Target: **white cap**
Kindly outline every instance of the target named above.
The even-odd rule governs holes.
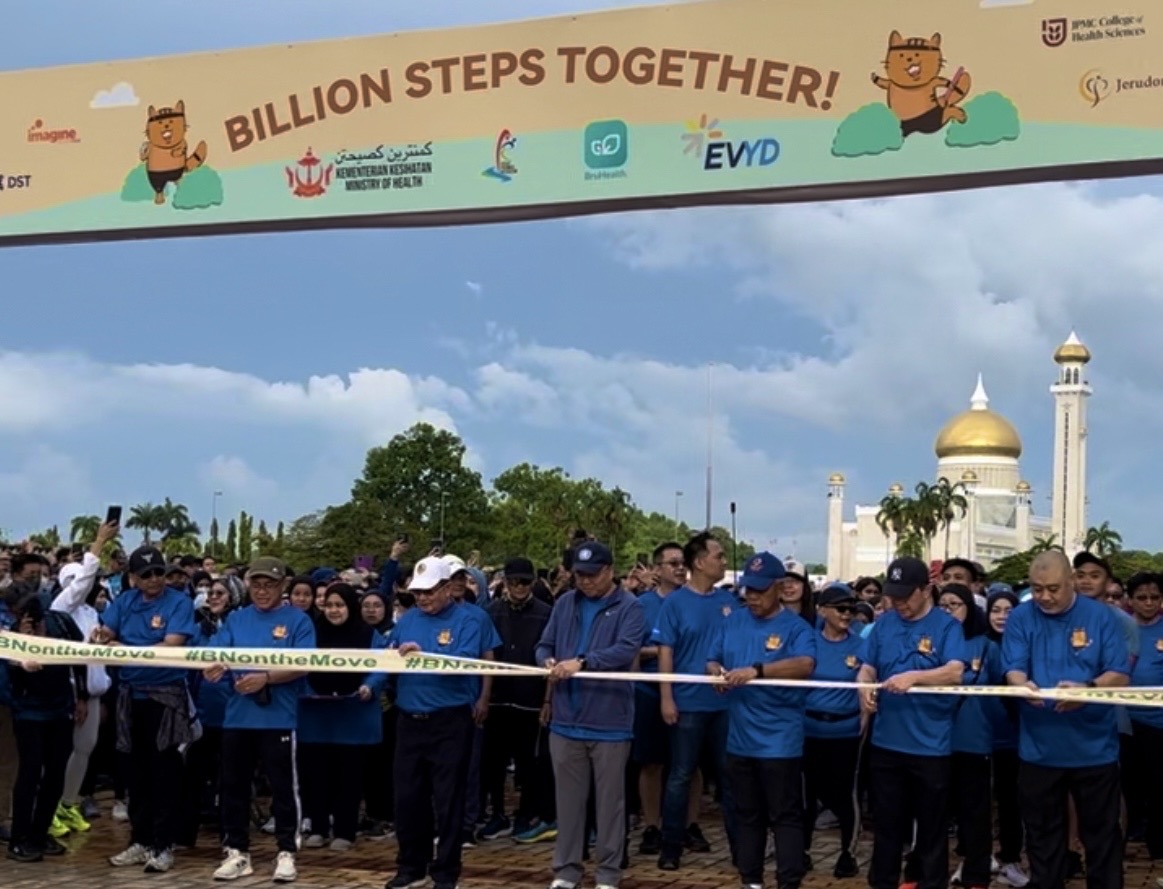
[[[426,557],[416,563],[408,589],[413,591],[418,590],[430,590],[450,579],[451,575],[447,562],[439,557]]]
[[[466,562],[458,556],[452,554],[448,554],[442,557],[442,561],[448,566],[449,574],[449,578],[459,572],[467,570]]]

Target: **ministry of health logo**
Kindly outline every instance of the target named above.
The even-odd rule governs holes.
[[[1041,29],[1042,40],[1045,46],[1052,48],[1063,45],[1066,41],[1069,31],[1069,23],[1065,17],[1049,19],[1043,19]]]

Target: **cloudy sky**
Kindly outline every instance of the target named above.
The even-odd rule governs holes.
[[[84,512],[172,496],[207,523],[215,490],[221,516],[244,508],[274,523],[345,499],[367,449],[422,419],[459,432],[486,480],[518,460],[558,466],[625,487],[645,507],[670,512],[681,489],[683,518],[694,523],[702,516],[708,367],[713,362],[715,521],[727,523],[729,501],[738,501],[741,532],[755,543],[811,559],[823,556],[825,479],[835,469],[849,476],[849,501],[875,502],[893,480],[909,485],[934,473],[933,439],[944,419],[965,408],[980,370],[994,406],[1019,427],[1037,512],[1048,514],[1054,348],[1074,327],[1092,350],[1090,521],[1109,519],[1132,545],[1161,549],[1154,498],[1163,488],[1153,461],[1163,429],[1163,348],[1163,201],[1157,180],[1053,185],[836,205],[679,211],[447,230],[316,233],[0,250],[5,322],[0,325],[0,529],[17,536]],[[0,49],[4,68],[23,68],[470,23],[621,5],[615,0],[428,0],[417,4],[298,0],[135,4],[114,18],[102,4],[42,0],[6,9]]]

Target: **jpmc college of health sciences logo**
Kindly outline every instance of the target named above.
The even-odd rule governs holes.
[[[1041,21],[1041,38],[1044,45],[1051,48],[1059,47],[1065,44],[1068,40],[1073,43],[1086,43],[1146,36],[1147,31],[1144,15],[1137,14],[1119,14],[1079,19],[1069,19],[1065,17],[1048,18]]]
[[[1065,43],[1069,33],[1069,20],[1063,17],[1048,19],[1043,19],[1041,28],[1042,40],[1045,46],[1053,48],[1060,46]]]

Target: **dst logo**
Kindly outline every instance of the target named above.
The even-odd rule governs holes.
[[[1059,47],[1065,43],[1069,33],[1069,21],[1064,17],[1046,19],[1042,21],[1041,30],[1042,41],[1045,46],[1052,48]]]
[[[5,174],[0,171],[0,192],[7,190],[13,191],[17,190],[31,188],[32,174]]]

